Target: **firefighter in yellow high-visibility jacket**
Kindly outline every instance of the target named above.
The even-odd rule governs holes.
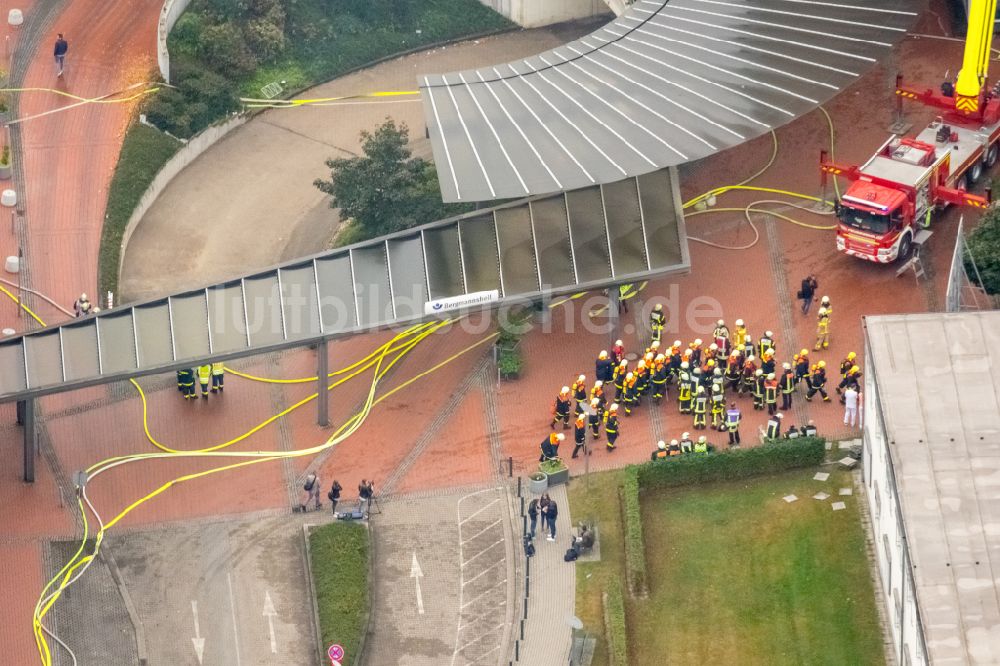
[[[198,372],[198,378],[201,389],[201,396],[204,400],[208,398],[209,388],[211,377],[211,364],[205,364],[198,367],[197,374]]]

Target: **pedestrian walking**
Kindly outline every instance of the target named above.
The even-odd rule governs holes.
[[[303,489],[306,494],[306,498],[300,505],[301,511],[305,512],[310,501],[313,500],[315,504],[315,509],[318,510],[321,508],[320,493],[321,484],[317,473],[310,472],[306,477]]]
[[[332,513],[336,516],[336,507],[341,495],[342,487],[338,480],[335,479],[328,494],[328,499],[330,500]]]
[[[574,449],[571,458],[577,458],[580,452],[585,449],[587,426],[587,416],[584,414],[580,414],[576,417],[574,433]]]
[[[814,275],[811,274],[802,280],[800,289],[797,295],[798,299],[802,300],[802,306],[801,310],[804,315],[808,314],[811,305],[818,287],[818,283]]]
[[[560,392],[556,397],[552,411],[553,417],[550,425],[550,429],[554,429],[557,423],[562,421],[564,430],[569,428],[569,419],[571,396],[569,386],[563,386]]]
[[[547,538],[548,541],[556,541],[556,522],[558,514],[558,508],[557,503],[550,498],[544,510],[550,534]]]
[[[814,350],[827,349],[829,345],[829,317],[826,307],[820,307],[818,311],[816,341],[814,346]]]
[[[209,388],[211,377],[211,371],[212,367],[211,364],[205,364],[198,367],[198,378],[201,389],[201,396],[204,400],[208,398]]]
[[[215,393],[217,392],[221,393],[224,389],[224,379],[225,367],[223,362],[213,362],[211,365],[211,392]]]
[[[604,415],[604,420],[605,432],[607,436],[607,443],[606,447],[609,452],[614,451],[616,447],[616,443],[619,433],[618,407],[617,403],[613,403]]]
[[[54,53],[55,63],[58,70],[57,76],[63,76],[64,66],[66,53],[68,52],[68,43],[65,39],[63,34],[59,33],[55,42],[54,49]]]
[[[858,416],[858,405],[860,393],[851,385],[843,392],[843,399],[845,407],[844,420],[844,424],[853,428],[856,427]]]

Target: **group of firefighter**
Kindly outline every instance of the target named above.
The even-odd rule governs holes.
[[[223,362],[203,363],[195,369],[181,369],[176,372],[178,390],[186,400],[197,398],[195,383],[196,377],[200,386],[202,399],[207,399],[209,393],[221,393],[224,389],[225,367]]]
[[[826,361],[811,362],[808,348],[795,353],[791,362],[777,363],[775,337],[769,329],[754,342],[743,320],[738,319],[732,332],[723,320],[718,320],[708,347],[699,338],[685,346],[677,339],[668,347],[660,347],[666,321],[662,306],[658,303],[650,314],[651,344],[631,367],[626,357],[622,340],[618,340],[610,351],[600,351],[595,366],[596,381],[591,387],[582,373],[570,386],[563,386],[554,403],[551,435],[542,444],[542,459],[554,457],[564,436],[554,430],[561,421],[565,431],[575,426],[573,459],[585,448],[587,429],[595,440],[600,438],[603,425],[608,452],[615,450],[620,428],[619,415],[629,416],[647,398],[657,406],[668,398],[671,387],[675,389],[679,413],[692,416],[694,430],[711,429],[729,433],[729,446],[740,445],[739,430],[742,414],[734,401],[727,402],[727,395],[752,396],[754,410],[767,410],[769,418],[764,437],[771,439],[781,438],[781,410],[790,410],[796,390],[803,387],[805,401],[812,401],[817,394],[828,403]],[[840,382],[835,391],[840,395],[848,387],[859,389],[861,374],[853,351],[840,363]],[[707,453],[710,445],[704,435],[694,442],[685,432],[680,441],[674,440],[668,446],[661,442],[659,448],[666,455],[685,452]],[[828,347],[829,323],[833,306],[825,295],[822,300],[824,337],[818,340],[814,351]]]

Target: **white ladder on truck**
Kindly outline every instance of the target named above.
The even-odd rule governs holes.
[[[921,278],[926,277],[924,268],[921,259],[921,250],[923,246],[927,241],[932,236],[933,232],[925,229],[917,230],[912,242],[911,256],[897,270],[896,277],[900,276],[908,270],[912,270],[916,282],[919,284]]]

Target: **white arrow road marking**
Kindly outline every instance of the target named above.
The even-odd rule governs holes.
[[[274,618],[277,614],[272,600],[269,594],[266,590],[263,611],[263,615],[267,618],[269,630],[270,646],[271,652],[276,654],[277,652],[276,638],[274,628]]]
[[[424,608],[420,584],[419,580],[423,575],[422,571],[416,557],[416,553],[413,551],[410,576],[414,578],[415,584],[418,614],[424,614]]]
[[[200,634],[200,628],[197,602],[192,599],[191,605],[193,616],[195,635],[192,639],[193,644],[199,664],[202,664],[205,644],[205,639]]]

